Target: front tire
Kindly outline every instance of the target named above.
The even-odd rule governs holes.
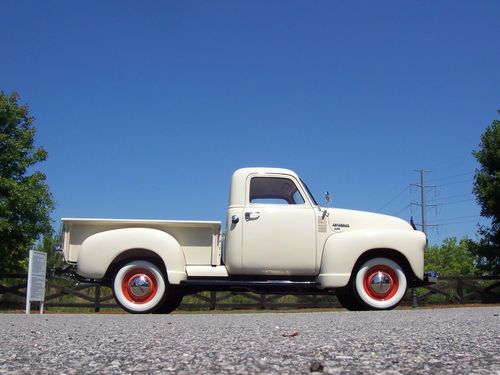
[[[371,259],[363,263],[357,270],[354,281],[354,292],[359,303],[366,308],[372,310],[387,310],[395,308],[402,300],[406,294],[407,286],[407,280],[403,268],[393,260],[386,258],[380,257]]]
[[[336,292],[336,294],[338,300],[342,307],[350,311],[357,311],[364,310],[363,306],[360,304],[352,292],[340,291]]]
[[[166,292],[167,284],[165,276],[157,266],[151,262],[139,260],[128,262],[118,270],[113,281],[113,290],[115,298],[119,305],[128,312],[135,313],[151,313],[161,307],[164,301]]]

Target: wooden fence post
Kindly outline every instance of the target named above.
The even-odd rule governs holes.
[[[211,310],[215,310],[216,306],[217,299],[216,295],[216,291],[210,291],[210,304],[209,309]]]
[[[458,277],[457,280],[457,292],[460,305],[461,304],[463,303],[464,299],[464,293],[463,286],[463,282],[461,277]]]
[[[264,294],[260,294],[260,301],[259,306],[260,304],[260,309],[265,309],[266,303],[266,296]]]
[[[98,313],[99,311],[100,313],[100,307],[101,287],[100,285],[96,285],[95,289],[94,308],[94,312]]]
[[[317,295],[313,295],[313,307],[319,307],[319,303],[320,301]]]
[[[415,287],[413,287],[412,290],[412,308],[417,308],[418,306],[418,298],[417,291]]]

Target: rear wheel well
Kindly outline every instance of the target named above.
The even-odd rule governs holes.
[[[143,260],[148,261],[154,264],[159,267],[161,271],[164,275],[166,281],[168,282],[168,276],[166,270],[166,266],[161,257],[156,253],[150,250],[146,249],[131,249],[125,251],[121,253],[112,261],[107,270],[102,280],[103,285],[112,286],[113,279],[116,274],[120,268],[124,266],[125,264],[135,260]]]

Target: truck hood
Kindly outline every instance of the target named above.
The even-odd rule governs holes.
[[[405,221],[399,218],[391,216],[361,211],[336,208],[328,208],[328,222],[331,229],[335,232],[341,232],[353,230],[375,229],[396,230],[413,230],[412,226]]]

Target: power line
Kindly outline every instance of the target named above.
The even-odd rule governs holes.
[[[463,170],[464,166],[464,160],[462,159],[458,159],[452,160],[448,159],[448,160],[440,162],[437,162],[433,163],[434,168],[434,172],[435,171],[460,170]]]
[[[472,199],[461,200],[452,202],[443,203],[436,205],[439,206],[446,206],[450,205],[463,203],[468,202],[474,201],[476,200],[472,198]]]
[[[398,212],[393,214],[393,216],[398,216],[412,205],[410,204],[407,205],[403,208],[398,211]]]
[[[452,185],[458,184],[466,182],[470,182],[472,183],[471,179],[465,179],[467,180],[462,180],[454,182],[452,182],[444,184],[438,185],[438,187],[440,187]]]
[[[469,216],[465,216],[449,218],[441,219],[441,221],[446,221],[444,222],[450,221],[462,219],[478,218],[482,218],[481,217],[480,215],[467,215]]]
[[[468,183],[473,183],[471,178],[465,179],[460,177],[471,176],[474,172],[465,172],[431,180],[432,181],[443,181],[444,183],[434,186],[426,184],[426,175],[429,171],[421,169],[415,171],[420,174],[420,183],[411,184],[402,189],[382,206],[377,210],[380,211],[392,204],[406,192],[413,187],[417,187],[420,193],[420,199],[418,203],[414,201],[406,205],[392,215],[399,216],[405,211],[410,209],[409,214],[413,217],[415,213],[414,206],[418,206],[418,210],[421,211],[421,215],[416,214],[421,218],[421,223],[415,223],[416,226],[425,233],[429,230],[438,230],[442,226],[450,226],[469,223],[476,223],[480,222],[480,215],[461,216],[442,219],[435,218],[433,223],[427,222],[427,212],[430,207],[434,208],[474,201],[473,192],[467,193],[450,195],[442,197],[434,197],[430,200],[426,200],[426,193],[431,188],[443,187],[453,185]],[[437,219],[440,222],[436,223]]]
[[[385,204],[376,211],[376,212],[380,212],[380,211],[388,206],[394,201],[398,198],[405,192],[409,189],[410,189],[410,186],[407,186],[397,194]]]
[[[473,193],[465,193],[467,194],[463,194],[451,196],[439,198],[434,199],[427,201],[430,202],[437,202],[449,199],[452,199],[464,197],[473,195]]]
[[[433,182],[445,180],[454,178],[459,177],[470,175],[474,174],[476,172],[465,172],[467,173],[462,173],[450,176],[434,179],[433,179],[428,182]]]
[[[477,220],[470,220],[466,221],[461,221],[446,223],[442,223],[432,224],[432,226],[438,226],[436,227],[442,226],[446,226],[459,224],[474,223],[478,223]]]

